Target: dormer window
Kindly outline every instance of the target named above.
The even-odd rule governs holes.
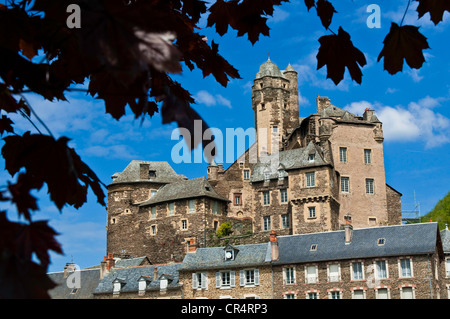
[[[225,261],[229,261],[234,260],[237,252],[237,249],[231,246],[232,245],[227,245],[224,250],[224,257]]]
[[[116,278],[113,282],[113,294],[119,294],[121,290],[121,289],[125,284],[125,280],[120,278]]]
[[[385,238],[378,238],[377,244],[379,245],[377,246],[383,246],[385,243]]]
[[[156,176],[156,171],[154,170],[150,170],[149,173],[149,178],[155,178]]]
[[[308,157],[308,162],[314,162],[315,158],[315,154],[309,154]]]
[[[150,277],[146,276],[141,276],[138,281],[138,285],[139,293],[141,293],[141,294],[145,292],[148,284],[151,282]]]
[[[310,251],[316,251],[317,249],[317,244],[312,244],[310,248]]]

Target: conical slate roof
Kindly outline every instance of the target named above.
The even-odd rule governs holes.
[[[259,72],[256,75],[255,79],[257,79],[261,78],[265,76],[278,77],[283,77],[282,73],[276,64],[274,64],[268,57],[268,60],[260,66]]]

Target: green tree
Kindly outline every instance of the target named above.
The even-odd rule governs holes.
[[[440,230],[444,229],[446,225],[450,225],[450,190],[435,206],[431,211],[422,217],[422,221],[427,221],[431,220],[434,222],[438,222],[439,228]]]

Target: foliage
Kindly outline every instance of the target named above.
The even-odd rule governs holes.
[[[227,222],[223,222],[218,228],[216,232],[218,238],[222,238],[223,237],[231,234],[232,232],[231,227],[231,223]]]
[[[443,229],[447,226],[445,225],[450,225],[450,192],[448,192],[446,196],[445,196],[440,200],[438,202],[432,210],[421,218],[421,220],[426,222],[427,221],[431,220],[434,222],[438,222],[439,225],[439,229]]]
[[[39,210],[36,198],[30,192],[47,187],[50,198],[60,210],[67,204],[77,208],[85,203],[88,189],[92,190],[101,205],[105,205],[104,185],[68,144],[68,137],[55,138],[45,125],[38,119],[47,131],[42,133],[30,118],[36,115],[24,95],[31,92],[38,94],[48,100],[66,100],[66,95],[74,90],[73,85],[89,81],[87,92],[93,97],[104,101],[106,113],[118,120],[125,114],[126,107],[130,108],[136,118],[151,117],[157,112],[161,113],[163,123],[174,122],[193,133],[194,121],[202,118],[190,105],[195,102],[190,93],[169,76],[181,72],[184,64],[189,70],[201,69],[203,77],[212,75],[224,88],[231,79],[240,79],[239,71],[219,54],[219,45],[213,41],[209,44],[198,26],[201,15],[207,16],[207,26],[215,29],[220,36],[226,34],[230,28],[237,31],[238,36],[246,36],[253,45],[261,35],[270,36],[267,18],[273,14],[275,7],[289,0],[216,0],[209,6],[203,0],[16,0],[9,0],[6,5],[0,4],[0,135],[5,136],[2,152],[6,169],[15,180],[7,182],[0,191],[0,200],[11,202],[24,222],[18,223],[9,221],[4,211],[0,215],[0,297],[14,298],[48,297],[47,290],[53,286],[46,275],[49,249],[62,254],[62,249],[55,239],[57,233],[42,221],[33,221],[30,213]],[[337,84],[342,80],[345,68],[349,69],[351,78],[360,84],[362,79],[361,69],[366,63],[363,54],[353,44],[348,33],[340,26],[337,34],[330,29],[336,12],[332,2],[325,0],[305,0],[305,10],[312,12],[314,7],[324,29],[332,34],[319,38],[318,68],[327,66],[327,76]],[[423,50],[429,47],[425,38],[415,27],[393,24],[378,60],[384,58],[385,69],[392,74],[402,70],[403,60],[412,68],[420,68],[423,62]],[[449,7],[449,0],[420,0],[417,10],[419,18],[429,12],[434,23],[438,24]],[[38,132],[18,135],[10,118],[11,112],[24,116]],[[68,5],[77,5],[81,10],[81,28],[71,28],[67,26]],[[206,146],[211,140],[187,140],[191,150],[201,143]],[[204,132],[209,126],[202,120]],[[32,255],[36,255],[39,263],[32,260]]]

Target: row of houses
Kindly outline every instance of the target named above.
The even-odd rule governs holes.
[[[349,299],[450,299],[450,230],[439,231],[437,223],[427,223],[354,229],[348,223],[343,230],[297,235],[278,236],[272,231],[267,243],[240,245],[228,245],[221,247],[197,247],[196,242],[191,242],[183,262],[153,265],[147,257],[133,258],[120,258],[110,255],[106,256],[99,266],[79,270],[73,269],[69,263],[64,272],[50,273],[50,278],[59,284],[50,293],[53,298],[88,298],[97,299],[114,298],[137,299],[141,298],[156,299]]]

